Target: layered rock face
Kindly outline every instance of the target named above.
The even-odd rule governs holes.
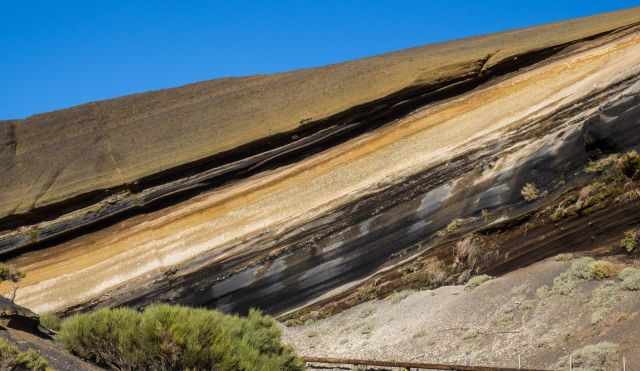
[[[242,312],[257,306],[271,313],[316,309],[339,302],[364,284],[383,278],[397,287],[400,283],[387,273],[427,256],[446,256],[455,240],[483,228],[509,229],[524,217],[558,202],[565,191],[590,183],[593,176],[582,171],[587,163],[610,153],[624,152],[640,145],[640,100],[640,9],[413,49],[349,63],[270,76],[218,80],[96,103],[0,124],[0,164],[3,169],[0,200],[0,252],[28,275],[17,295],[17,302],[37,311],[75,312],[99,306],[130,305],[139,307],[158,300]],[[596,241],[583,229],[557,232],[547,225],[544,233],[558,233],[556,243],[511,243],[499,257],[476,269],[500,273],[568,248],[561,238],[572,238],[587,248]],[[640,220],[633,212],[617,207],[621,217],[601,234],[609,239]],[[458,219],[462,229],[451,234],[440,233]],[[527,184],[535,197],[522,197]]]

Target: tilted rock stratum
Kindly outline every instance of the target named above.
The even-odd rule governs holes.
[[[636,189],[633,176],[617,193],[598,198],[598,208],[582,208],[567,217],[548,216],[572,194],[594,182],[598,175],[584,171],[587,164],[640,146],[640,8],[616,13],[422,47],[336,65],[265,76],[221,79],[94,103],[14,121],[0,122],[0,254],[26,273],[15,300],[37,312],[73,313],[101,306],[141,306],[158,301],[213,307],[240,313],[257,306],[288,321],[330,315],[375,296],[421,283],[420,276],[429,278],[428,285],[436,285],[435,272],[444,275],[440,282],[463,282],[475,273],[500,274],[566,250],[589,250],[612,242],[640,221],[637,198],[619,198]],[[460,261],[453,248],[461,241],[481,236],[493,246],[477,261]]]

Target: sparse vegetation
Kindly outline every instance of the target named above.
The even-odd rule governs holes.
[[[608,342],[603,342],[593,345],[589,345],[579,350],[572,353],[573,370],[578,371],[604,371],[616,369],[619,365],[619,357],[620,357],[618,345]],[[556,368],[568,368],[569,364],[569,357],[564,357],[556,366]]]
[[[404,290],[402,291],[397,291],[388,296],[387,298],[392,304],[396,304],[400,302],[405,299],[413,293],[413,291],[411,290]],[[370,311],[374,311],[372,310],[370,309]]]
[[[369,301],[378,298],[378,293],[375,284],[371,283],[367,283],[357,289],[356,293],[357,299],[361,302]]]
[[[475,276],[470,279],[465,286],[465,290],[471,290],[478,287],[484,283],[488,281],[493,279],[493,277],[485,274],[481,275]]]
[[[564,254],[560,254],[555,257],[554,260],[560,262],[567,262],[573,260],[574,257],[573,254],[569,253],[562,253]]]
[[[594,161],[589,162],[585,168],[586,173],[602,173],[613,168],[616,163],[618,159],[619,155],[613,154],[601,159]]]
[[[454,251],[454,265],[459,266],[467,267],[472,269],[476,268],[481,259],[484,257],[483,246],[484,244],[482,240],[479,236],[472,234],[457,242]]]
[[[622,247],[629,253],[634,253],[636,250],[638,245],[638,241],[640,237],[640,233],[638,233],[638,229],[631,229],[633,230],[626,231],[623,238],[620,242],[621,247]]]
[[[472,329],[468,329],[462,336],[463,340],[472,340],[478,337],[481,333],[479,329],[475,328],[470,328]]]
[[[22,352],[15,346],[11,344],[4,339],[0,337],[0,370],[15,371],[29,370],[32,371],[48,371],[52,369],[48,367],[48,361],[36,351],[32,349]]]
[[[373,308],[368,308],[363,310],[362,310],[359,316],[361,318],[367,318],[371,316],[375,313],[375,309]],[[392,294],[391,296],[393,296]]]
[[[591,298],[589,305],[593,310],[591,322],[594,325],[609,317],[613,308],[619,300],[619,295],[620,287],[613,281],[606,281],[592,292]]]
[[[640,291],[640,269],[634,268],[629,267],[624,269],[618,274],[618,278],[622,281],[622,288],[626,290],[633,291]]]
[[[10,300],[11,299],[12,303],[15,299],[15,297],[18,287],[17,285],[20,280],[25,277],[24,273],[18,270],[14,266],[4,263],[0,263],[0,283],[4,281],[9,281],[13,283],[13,288]]]
[[[524,199],[528,202],[532,202],[536,200],[541,197],[541,193],[538,188],[534,183],[526,183],[521,190],[521,194]]]
[[[369,335],[373,333],[375,327],[374,327],[373,323],[369,322],[362,325],[359,330],[360,334],[365,335]]]
[[[282,370],[303,370],[303,365],[290,348],[281,344],[281,332],[274,320],[252,309],[247,318],[226,315],[216,311],[165,305],[152,305],[142,313],[127,308],[103,309],[90,313],[73,316],[63,322],[58,337],[68,350],[83,358],[113,369],[128,370],[169,370],[182,369],[253,370],[271,371]]]
[[[611,277],[615,274],[615,266],[609,262],[603,261],[596,261],[595,259],[588,257],[583,257],[574,260],[568,270],[564,272],[554,279],[553,287],[551,288],[550,293],[565,295],[571,295],[574,290],[577,286],[579,282],[597,279],[603,279]]]
[[[600,174],[597,180],[581,189],[578,193],[567,196],[553,211],[550,216],[553,221],[557,221],[567,217],[589,214],[594,211],[605,207],[615,201],[631,201],[639,199],[640,195],[636,189],[628,190],[629,181],[634,181],[640,179],[640,156],[635,150],[619,155],[612,155],[599,160],[590,162],[584,170],[588,173],[595,173]]]
[[[605,261],[596,261],[589,264],[594,278],[599,280],[603,280],[611,277],[615,275],[616,268],[612,263]]]
[[[636,180],[640,174],[640,155],[634,150],[633,150],[626,153],[619,157],[616,163],[617,167],[622,174],[629,179]]]
[[[50,313],[46,313],[39,316],[40,324],[46,328],[55,331],[59,331],[62,323],[61,319],[55,315]]]
[[[449,234],[454,232],[458,230],[464,223],[464,219],[459,218],[455,218],[457,219],[453,219],[447,226],[446,229],[446,233]]]
[[[432,259],[422,263],[409,266],[402,273],[402,279],[405,286],[417,289],[432,288],[441,286],[447,279],[449,275],[447,266],[441,261],[436,259]]]

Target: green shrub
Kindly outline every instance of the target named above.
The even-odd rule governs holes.
[[[640,269],[634,268],[626,268],[618,274],[618,278],[622,281],[622,286],[625,290],[634,291],[640,291]]]
[[[25,274],[17,269],[13,266],[5,263],[0,263],[0,283],[5,281],[9,281],[13,283],[13,289],[10,298],[11,302],[13,302],[15,298],[16,292],[18,287],[17,284],[21,279],[25,277]]]
[[[590,280],[594,278],[594,274],[590,265],[596,261],[592,258],[584,257],[583,258],[575,259],[571,264],[568,270],[562,273],[554,279],[552,288],[550,289],[550,293],[562,295],[570,295],[574,290],[579,282],[585,280]]]
[[[620,241],[620,245],[629,253],[633,253],[636,249],[638,244],[639,234],[637,229],[633,229],[633,230],[626,231],[624,234],[624,238]]]
[[[114,369],[131,370],[155,370],[210,369],[234,371],[250,370],[267,371],[303,369],[301,361],[293,354],[292,350],[281,343],[281,332],[272,317],[264,316],[258,311],[252,310],[246,318],[222,314],[216,311],[165,305],[152,305],[142,313],[127,308],[111,309],[102,309],[92,313],[73,316],[63,322],[58,337],[69,351],[83,358]]]
[[[38,352],[32,349],[22,352],[19,349],[2,338],[0,338],[0,370],[15,371],[21,370],[42,371],[46,371],[51,370],[48,366],[47,360],[41,356]]]
[[[470,279],[469,280],[465,286],[466,291],[467,290],[471,290],[475,288],[492,279],[494,277],[484,274],[482,275],[475,276]]]
[[[581,281],[587,281],[596,279],[601,280],[612,277],[616,271],[616,267],[610,262],[600,260],[596,261],[595,259],[588,257],[583,257],[574,260],[568,270],[562,273],[554,279],[551,292],[555,294],[566,295],[570,295]]]
[[[447,226],[446,229],[446,233],[452,233],[456,231],[461,227],[462,227],[465,221],[466,220],[459,218],[455,218],[457,219],[453,219]]]
[[[46,328],[57,332],[58,331],[60,330],[61,323],[61,319],[54,314],[50,313],[46,313],[41,315],[40,314],[39,321],[40,319],[40,324]]]

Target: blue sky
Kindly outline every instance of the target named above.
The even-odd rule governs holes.
[[[0,0],[0,119],[17,118],[97,100],[219,77],[270,73],[339,62],[429,43],[578,17],[640,5],[640,1],[610,0],[520,0],[447,1],[441,0],[404,1],[366,0],[359,1],[339,0],[296,1],[292,0],[216,1],[46,1],[18,1]]]

